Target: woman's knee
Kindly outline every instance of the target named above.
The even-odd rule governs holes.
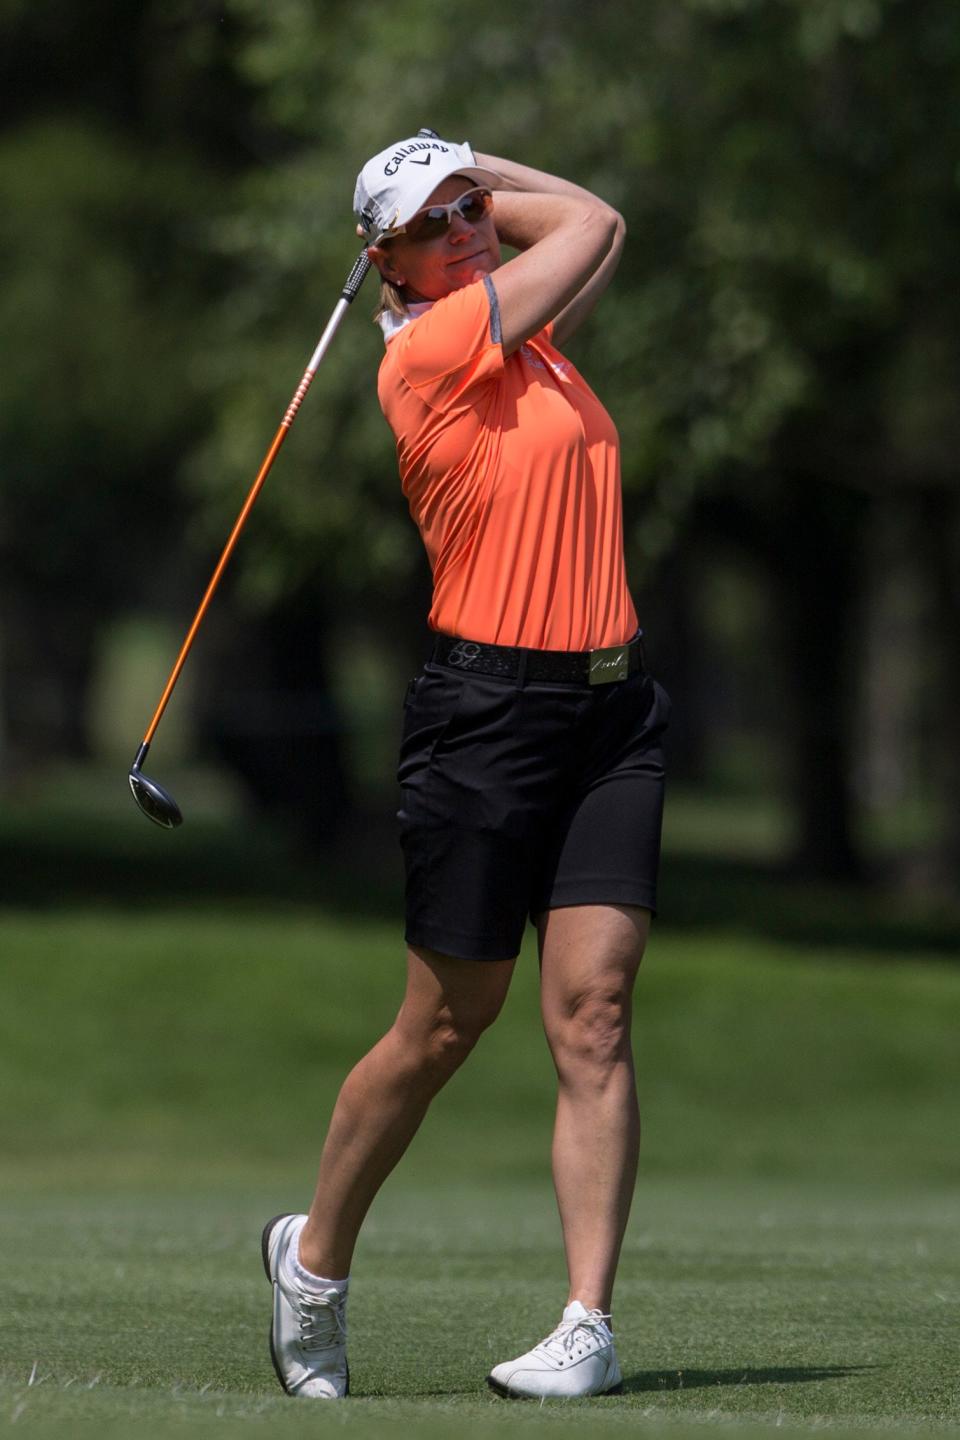
[[[484,1027],[443,1015],[437,1017],[426,1038],[424,1059],[427,1065],[436,1072],[445,1077],[455,1072],[473,1050]]]
[[[404,1045],[408,1055],[418,1067],[446,1079],[460,1066],[470,1053],[485,1030],[494,1022],[502,1007],[503,996],[495,993],[476,998],[469,1005],[453,1004],[443,999],[428,1007],[413,1007],[405,1002],[397,1018],[394,1028]]]
[[[544,1026],[553,1057],[561,1075],[574,1072],[602,1077],[630,1055],[632,1006],[630,994],[619,988],[600,987],[568,996],[564,1002],[553,1006],[544,1015]]]

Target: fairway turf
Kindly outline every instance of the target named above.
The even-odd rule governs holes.
[[[505,1013],[445,1092],[373,1209],[356,1257],[350,1310],[353,1398],[332,1409],[286,1399],[274,1379],[266,1342],[271,1300],[258,1255],[261,1226],[271,1214],[308,1203],[318,1145],[342,1073],[389,1021],[400,993],[399,928],[394,919],[355,919],[305,897],[299,878],[281,904],[255,878],[230,894],[222,869],[190,899],[128,906],[123,897],[8,908],[0,917],[0,1145],[4,1157],[0,1198],[0,1432],[146,1436],[174,1433],[313,1435],[334,1427],[360,1436],[640,1432],[666,1435],[931,1434],[960,1430],[957,1375],[960,1268],[956,1118],[960,977],[953,954],[896,928],[858,945],[856,924],[840,925],[829,944],[758,936],[755,908],[742,925],[657,925],[638,988],[636,1036],[645,1122],[645,1153],[614,1306],[626,1394],[592,1401],[539,1404],[498,1400],[483,1384],[489,1366],[526,1348],[555,1322],[565,1297],[559,1230],[548,1176],[553,1075],[537,1025],[535,954],[524,951]]]
[[[596,1436],[642,1420],[894,1427],[908,1434],[956,1424],[956,1311],[960,1278],[953,1199],[935,1186],[882,1193],[849,1184],[664,1179],[642,1183],[617,1291],[625,1396],[544,1406],[498,1401],[482,1383],[491,1364],[524,1348],[565,1298],[548,1187],[396,1184],[377,1204],[358,1253],[350,1316],[354,1397],[337,1413],[336,1424],[366,1436],[390,1419],[415,1429],[440,1418],[510,1434],[537,1425]],[[138,1421],[200,1421],[228,1434],[230,1421],[267,1421],[277,1435],[312,1433],[314,1405],[287,1400],[275,1384],[265,1341],[270,1299],[257,1254],[258,1229],[277,1196],[249,1185],[220,1191],[81,1193],[59,1200],[29,1192],[3,1203],[7,1305],[0,1400],[8,1421]]]

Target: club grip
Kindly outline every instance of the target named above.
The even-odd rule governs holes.
[[[341,297],[349,303],[355,299],[370,268],[371,263],[365,249],[360,253],[341,291]]]
[[[417,131],[418,137],[427,138],[439,138],[438,132],[428,127],[423,127]]]

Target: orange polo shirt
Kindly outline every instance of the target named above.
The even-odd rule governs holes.
[[[479,279],[432,305],[389,338],[378,381],[380,404],[396,438],[402,488],[428,553],[435,583],[429,625],[442,633],[488,643],[576,651],[622,644],[637,631],[637,619],[625,578],[618,435],[608,413],[570,362],[550,343],[551,323],[507,358],[499,341],[499,318],[492,284]]]

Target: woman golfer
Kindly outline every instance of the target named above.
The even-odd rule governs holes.
[[[575,184],[450,142],[417,137],[392,146],[366,163],[356,185],[355,210],[382,282],[380,318],[387,348],[379,373],[379,401],[395,435],[401,483],[433,568],[433,656],[408,689],[399,765],[401,839],[406,865],[407,989],[394,1025],[348,1075],[333,1111],[310,1214],[277,1216],[263,1231],[263,1257],[274,1291],[272,1354],[280,1382],[291,1395],[330,1399],[348,1394],[345,1312],[350,1265],[358,1232],[375,1194],[404,1152],[434,1098],[502,1008],[528,915],[538,928],[543,1023],[559,1081],[552,1159],[570,1285],[559,1325],[526,1354],[495,1366],[488,1383],[504,1396],[586,1396],[611,1392],[622,1381],[611,1326],[612,1289],[635,1180],[640,1129],[630,1042],[631,995],[655,902],[663,790],[661,738],[670,702],[643,668],[637,621],[625,579],[617,432],[601,403],[558,348],[591,312],[617,267],[625,229],[616,211]],[[502,263],[501,241],[521,252]]]

